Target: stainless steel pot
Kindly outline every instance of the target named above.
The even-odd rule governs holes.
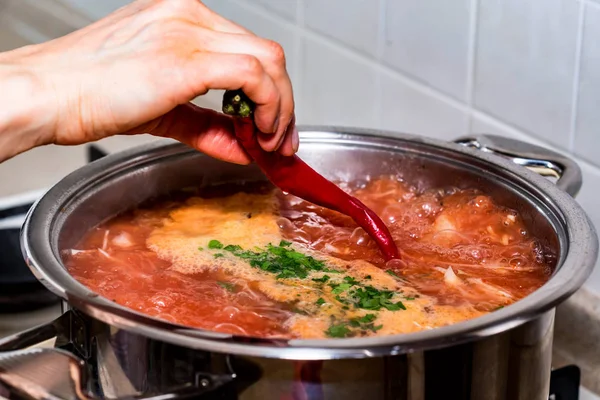
[[[23,253],[34,274],[46,287],[64,299],[67,311],[55,323],[0,340],[0,382],[38,399],[52,392],[61,398],[146,398],[157,396],[247,399],[279,398],[294,386],[310,399],[349,399],[548,399],[554,307],[576,291],[590,274],[597,257],[598,241],[592,224],[573,198],[581,186],[581,171],[574,162],[554,152],[513,140],[492,136],[459,139],[451,143],[386,132],[315,127],[302,129],[302,158],[330,179],[342,180],[394,173],[421,187],[438,186],[476,187],[493,196],[498,202],[521,212],[531,233],[558,251],[555,273],[545,285],[521,301],[480,318],[429,331],[384,337],[325,340],[282,340],[252,339],[188,328],[148,317],[98,296],[72,278],[61,263],[60,249],[71,248],[87,231],[103,221],[146,200],[187,186],[265,179],[257,168],[226,164],[174,143],[157,143],[112,155],[79,169],[58,183],[30,210],[22,232]],[[22,349],[38,342],[55,337],[54,349]],[[56,372],[48,373],[44,363],[53,363]],[[313,374],[297,374],[300,365]],[[555,178],[555,185],[544,177]]]

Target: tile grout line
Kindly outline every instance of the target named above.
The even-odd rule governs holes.
[[[385,13],[387,5],[387,0],[378,0],[378,23],[375,58],[380,65],[384,53],[386,36],[386,22]],[[382,103],[383,101],[383,83],[381,74],[376,74],[375,79],[375,98],[374,102],[375,110],[375,115],[374,115],[376,123],[381,126],[383,119]]]
[[[304,26],[304,0],[298,0],[296,3],[296,13],[294,35],[294,70],[295,68],[294,77],[294,81],[298,86],[297,93],[301,99],[303,95],[303,86],[302,82],[303,78],[302,69],[304,53],[302,39],[297,27]]]
[[[467,59],[467,71],[466,104],[471,108],[473,104],[474,90],[474,83],[476,63],[477,32],[478,6],[478,0],[470,0],[471,9],[469,21],[469,37]]]
[[[588,6],[593,7],[597,7],[595,8],[600,9],[600,3],[590,0],[578,0],[582,3],[584,3]]]
[[[469,30],[469,37],[467,57],[467,77],[465,102],[469,108],[468,121],[465,134],[471,133],[473,124],[473,108],[475,85],[476,56],[477,46],[478,11],[479,4],[479,0],[470,0]]]
[[[571,100],[571,110],[569,132],[569,138],[568,151],[575,153],[575,145],[579,96],[579,90],[581,66],[582,47],[584,38],[584,28],[586,8],[586,3],[582,2],[579,4],[578,19],[578,24],[576,40],[576,45],[573,76]]]

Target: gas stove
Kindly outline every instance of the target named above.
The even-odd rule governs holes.
[[[30,207],[44,194],[45,190],[40,190],[0,199],[0,338],[52,321],[62,314],[60,300],[41,285],[29,270],[24,261],[21,253],[19,239],[20,228]],[[553,370],[551,378],[551,388],[549,400],[591,400],[597,398],[586,391],[581,391],[580,397],[580,369],[573,365]],[[94,144],[87,147],[87,161],[92,162],[105,156],[106,152]]]

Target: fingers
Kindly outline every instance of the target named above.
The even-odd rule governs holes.
[[[265,112],[259,107],[255,114],[255,121],[260,131],[267,135],[259,135],[259,142],[265,150],[270,151],[278,149],[292,120],[294,111],[294,105],[292,85],[286,70],[286,64],[284,52],[280,45],[272,41],[253,36],[216,32],[198,27],[197,33],[199,41],[207,51],[232,54],[249,54],[257,58],[262,65],[264,70],[271,78],[275,84],[279,94],[278,114],[275,120],[271,120],[271,115]]]
[[[228,162],[245,165],[252,161],[235,139],[233,123],[230,117],[214,111],[201,108],[189,103],[178,106],[168,113],[158,119],[127,132],[133,134],[149,133],[156,136],[172,138],[215,158]]]
[[[286,156],[291,156],[297,152],[299,147],[299,135],[297,130],[295,126],[295,119],[292,119],[291,123],[289,124],[288,128],[282,137],[282,141],[281,145],[278,150],[282,154]]]
[[[202,94],[211,89],[220,90],[229,90],[242,89],[256,105],[255,118],[256,125],[261,132],[273,132],[275,123],[278,118],[280,111],[281,96],[276,84],[258,59],[252,55],[196,52],[183,67],[184,77],[188,81],[192,91],[196,94]]]

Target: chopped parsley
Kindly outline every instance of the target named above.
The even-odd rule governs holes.
[[[386,274],[387,273],[392,276],[396,278],[401,279],[393,270],[386,270]]]
[[[376,315],[374,314],[367,314],[365,316],[351,320],[351,324],[354,323],[368,323],[372,322],[376,319]]]
[[[217,284],[227,290],[231,292],[233,292],[235,287],[235,285],[227,282],[224,282],[218,281]]]
[[[362,317],[353,318],[345,322],[333,324],[325,331],[327,336],[339,338],[350,337],[358,335],[363,335],[367,333],[366,331],[370,331],[375,332],[381,329],[384,325],[379,325],[375,326],[374,323],[377,317],[375,314],[368,314]]]
[[[330,278],[330,276],[326,275],[325,275],[320,278],[313,278],[312,281],[324,283],[328,281]]]
[[[266,272],[274,273],[278,279],[295,278],[303,279],[308,277],[309,273],[315,271],[320,272],[325,269],[325,263],[312,257],[296,251],[290,247],[292,243],[282,240],[277,247],[269,243],[266,249],[257,248],[256,251],[246,251],[237,245],[229,245],[225,246],[216,240],[209,241],[209,248],[216,249],[222,249],[241,259],[245,260],[253,267],[258,268]]]
[[[406,310],[406,308],[401,301],[395,303],[390,300],[394,295],[394,291],[380,290],[371,286],[367,286],[363,288],[358,288],[349,293],[351,301],[354,303],[355,307],[364,309],[377,311],[384,308],[390,311]]]
[[[375,332],[383,327],[382,325],[375,326],[373,322],[377,318],[375,314],[368,314],[364,316],[359,318],[354,318],[349,321],[349,325],[356,328],[360,328],[362,330],[369,330]]]
[[[208,244],[208,249],[216,249],[221,251],[214,254],[215,258],[225,257],[224,251],[247,262],[253,267],[276,275],[276,279],[304,279],[314,272],[342,273],[343,271],[326,268],[325,262],[294,250],[291,242],[283,240],[277,246],[270,244],[263,248],[255,248],[255,250],[245,250],[239,245],[225,245],[217,240],[211,240]],[[381,290],[362,282],[351,276],[344,276],[340,279],[334,279],[329,275],[323,275],[311,280],[323,284],[327,283],[336,301],[342,305],[342,309],[347,310],[351,307],[372,311],[380,311],[384,309],[391,311],[406,310],[405,305],[400,301],[392,301],[397,292],[389,290]],[[376,318],[375,314],[368,314],[363,317],[349,320],[345,322],[331,325],[326,334],[331,337],[343,337],[380,329],[382,326],[375,326],[373,322]],[[319,307],[327,302],[321,297],[315,302]],[[234,287],[219,282],[219,285],[230,290]],[[386,270],[388,274],[398,277],[392,270]],[[414,300],[415,297],[402,297],[407,300]],[[371,279],[371,275],[367,275],[363,279]]]
[[[347,301],[339,296],[340,295],[336,295],[335,298],[337,301],[343,304],[348,304],[348,301]]]
[[[324,267],[323,272],[332,273],[343,273],[343,271],[341,271],[329,268],[325,268]]]
[[[209,240],[208,247],[210,249],[221,249],[223,248],[223,244],[217,240],[211,240],[210,242]]]
[[[343,283],[339,284],[330,284],[330,287],[332,287],[332,293],[337,295],[342,293],[352,287],[353,285],[349,283]]]
[[[344,322],[340,324],[335,324],[330,326],[325,332],[327,336],[335,338],[341,338],[348,337],[352,332],[347,326]]]
[[[352,277],[348,276],[345,276],[343,280],[347,283],[351,285],[356,285],[360,283]]]

